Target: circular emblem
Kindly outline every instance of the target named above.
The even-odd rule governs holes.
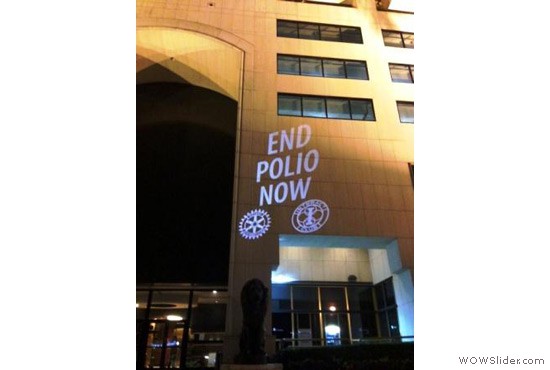
[[[292,216],[292,226],[298,231],[302,233],[310,233],[318,230],[327,222],[329,215],[329,209],[326,203],[320,200],[314,199],[303,202],[297,207]]]
[[[246,239],[256,239],[262,236],[266,233],[269,228],[271,223],[271,219],[269,215],[266,211],[260,209],[256,209],[249,212],[243,216],[239,224],[239,231],[242,237]]]

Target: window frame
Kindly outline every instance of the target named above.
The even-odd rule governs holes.
[[[414,101],[396,101],[396,105],[399,117],[400,123],[405,124],[414,124]],[[412,122],[403,121],[401,112],[399,108],[400,106],[401,105],[399,104],[412,106],[413,111]]]
[[[392,82],[399,83],[410,83],[414,84],[414,65],[409,64],[395,63],[388,63],[390,74],[392,81]],[[394,80],[394,77],[392,73],[392,66],[407,67],[409,79],[409,81],[398,81]]]
[[[413,40],[413,46],[411,47],[407,46],[405,42],[404,35],[412,35],[413,37],[414,38],[414,33],[410,32],[395,30],[382,29],[382,35],[385,47],[393,47],[409,49],[414,49],[414,39]],[[390,45],[386,44],[385,37],[385,33],[391,33],[399,35],[399,37],[401,41],[401,46]]]
[[[333,78],[354,80],[365,81],[369,81],[369,74],[367,62],[363,60],[342,59],[336,58],[318,57],[302,55],[282,54],[277,54],[277,74],[291,75],[295,76],[298,75],[302,76],[311,77]],[[286,58],[298,58],[298,74],[281,72],[279,70],[279,57]],[[321,75],[315,75],[303,74],[302,59],[313,59],[321,61]],[[326,76],[325,69],[325,61],[335,61],[343,63],[344,71],[344,77],[332,76]],[[359,63],[363,65],[366,77],[365,79],[359,78],[349,77],[350,74],[348,70],[348,63]]]
[[[333,119],[366,122],[376,122],[376,116],[373,99],[369,98],[355,98],[335,96],[324,96],[304,94],[298,94],[279,92],[277,95],[277,112],[278,116],[311,118],[324,119]],[[324,100],[325,116],[323,117],[304,115],[304,111],[303,98],[309,98],[322,99]],[[349,118],[338,117],[338,118],[328,116],[328,99],[339,99],[346,100],[349,108]],[[300,115],[294,115],[282,114],[280,113],[279,100],[282,97],[290,97],[299,98],[300,106],[301,108]],[[367,102],[367,116],[368,112],[369,103],[372,110],[372,119],[353,119],[352,101]]]
[[[306,22],[289,20],[281,19],[277,19],[276,30],[277,28],[277,37],[296,38],[298,39],[313,40],[329,42],[339,42],[355,44],[364,44],[364,39],[362,35],[362,31],[361,27],[333,24]],[[339,40],[327,40],[322,38],[321,30],[321,26],[336,27],[339,29]],[[297,37],[286,35],[281,35],[279,32],[279,22],[292,23],[296,25],[297,33]],[[358,35],[360,39],[360,42],[348,41],[344,41],[342,37],[342,27],[347,28],[353,29],[358,32]],[[300,37],[300,26],[313,26],[317,27],[318,33],[318,38]]]

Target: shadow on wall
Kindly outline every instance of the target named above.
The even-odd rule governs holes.
[[[237,109],[237,102],[213,91],[181,83],[163,83],[139,84],[136,89],[137,127],[137,283],[166,282],[180,282],[226,284],[228,272]]]

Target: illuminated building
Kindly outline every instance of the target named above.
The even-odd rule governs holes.
[[[241,318],[240,289],[250,278],[261,278],[273,294],[265,327],[273,329],[266,346],[271,354],[277,346],[341,345],[382,338],[413,337],[413,228],[414,34],[412,12],[387,10],[389,1],[359,0],[331,1],[237,0],[153,1],[137,0],[137,7],[138,247],[138,364],[148,366],[213,366],[218,351],[229,362],[237,352]],[[170,321],[165,314],[180,315],[182,320]]]

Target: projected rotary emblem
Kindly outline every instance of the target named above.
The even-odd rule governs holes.
[[[270,227],[271,221],[269,214],[265,211],[260,209],[256,209],[251,211],[244,215],[239,224],[239,231],[242,237],[246,239],[256,239],[264,235]]]
[[[304,202],[297,207],[293,213],[291,221],[294,228],[301,233],[310,233],[318,230],[327,222],[329,215],[329,209],[327,204],[321,200],[313,199]]]

